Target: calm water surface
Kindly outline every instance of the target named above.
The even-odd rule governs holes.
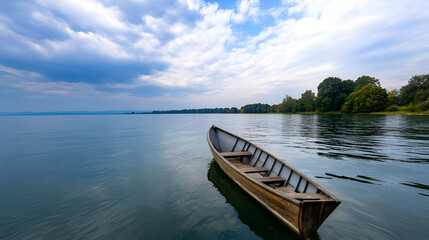
[[[429,116],[341,115],[239,115],[127,115],[81,116],[0,116],[0,239],[74,239],[78,238],[121,239],[296,239],[295,235],[251,199],[226,176],[213,161],[205,137],[206,131],[213,124],[246,138],[298,169],[340,199],[342,203],[319,229],[314,239],[428,239],[427,228],[429,221]]]

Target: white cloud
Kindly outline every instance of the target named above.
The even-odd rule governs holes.
[[[17,69],[5,66],[0,64],[0,73],[11,75],[18,77],[35,78],[41,78],[42,76],[41,74],[34,72],[22,70]]]
[[[139,23],[130,23],[125,17],[127,13],[113,1],[89,0],[68,1],[38,0],[31,16],[35,22],[49,26],[64,34],[66,38],[50,39],[35,39],[28,35],[15,31],[7,15],[0,15],[0,34],[10,36],[18,43],[7,48],[19,52],[22,45],[43,57],[55,59],[100,57],[114,61],[157,62],[165,64],[166,68],[148,73],[144,72],[125,83],[121,82],[111,83],[109,87],[124,90],[147,85],[188,88],[201,87],[205,92],[201,94],[189,94],[187,98],[174,100],[190,105],[198,103],[198,107],[213,105],[239,105],[252,102],[280,102],[285,93],[298,97],[306,89],[314,90],[325,77],[332,76],[354,79],[363,74],[375,76],[387,87],[398,87],[406,82],[411,75],[426,73],[429,60],[429,1],[420,0],[411,2],[382,0],[378,1],[360,0],[343,1],[337,0],[285,0],[281,6],[263,10],[258,0],[239,0],[236,9],[222,9],[218,3],[207,3],[201,0],[180,0],[176,6],[166,6],[163,14],[154,15],[149,11],[141,14]],[[59,86],[49,82],[53,86],[51,93],[67,93],[67,87],[75,87],[59,80]],[[261,33],[247,35],[242,26],[250,28],[249,22],[260,25]],[[264,26],[263,17],[274,17],[272,25]],[[48,85],[38,84],[35,90],[50,91]],[[92,84],[78,86],[94,90]],[[131,96],[124,92],[117,96]],[[173,95],[165,99],[173,100]],[[185,13],[190,16],[179,15]]]
[[[200,0],[179,0],[179,2],[188,7],[189,11],[190,10],[198,11],[200,8],[202,4],[202,1]]]
[[[260,15],[259,2],[259,0],[241,0],[238,5],[238,13],[235,13],[231,16],[233,21],[236,23],[241,23],[245,22],[248,18],[250,18],[255,21],[258,21],[257,17]]]
[[[44,76],[38,73],[4,66],[5,65],[0,65],[0,85],[2,88],[17,89],[28,92],[31,94],[63,95],[72,95],[76,97],[82,96],[95,95],[105,94],[97,90],[95,86],[91,84],[85,83],[73,83],[61,81],[50,81],[46,80]]]
[[[72,56],[76,54],[77,49],[79,54],[79,52],[84,52],[101,56],[105,56],[114,59],[131,59],[135,57],[132,53],[126,51],[122,46],[108,38],[91,32],[75,32],[68,28],[68,32],[70,39],[63,41],[54,41],[46,40],[46,48],[42,50],[53,55],[59,55]]]
[[[418,9],[428,9],[427,3],[421,1],[415,4],[384,1],[376,3],[372,1],[354,1],[350,2],[336,1],[288,1],[292,5],[288,13],[302,13],[302,18],[279,20],[276,25],[265,29],[258,35],[249,39],[238,41],[241,47],[230,50],[225,49],[225,40],[237,42],[237,37],[232,30],[232,22],[214,21],[209,29],[206,23],[209,18],[219,18],[223,15],[234,14],[223,10],[202,8],[205,17],[193,31],[172,42],[172,46],[179,42],[178,46],[166,50],[171,52],[166,59],[171,63],[170,68],[154,76],[152,81],[171,86],[185,86],[195,84],[203,84],[211,90],[212,97],[207,93],[197,96],[202,99],[206,98],[208,104],[215,95],[224,102],[234,101],[251,102],[274,94],[278,99],[289,90],[296,97],[306,89],[314,89],[325,77],[332,76],[355,79],[360,75],[369,74],[381,79],[383,84],[386,77],[386,86],[405,83],[409,77],[428,63],[429,41],[428,33],[424,29],[429,29],[429,18],[425,11],[419,12]],[[390,84],[392,74],[403,75],[403,71],[407,72],[407,77],[400,82],[396,80],[394,84]],[[403,58],[399,57],[390,60],[391,55],[407,53]],[[406,65],[406,68],[392,69],[394,65]],[[180,54],[174,54],[174,49],[180,49]],[[233,96],[241,96],[235,101]],[[421,21],[414,25],[418,19],[427,21]]]
[[[67,0],[36,0],[37,4],[48,10],[60,13],[64,16],[69,23],[89,29],[104,29],[119,31],[128,29],[122,20],[122,14],[117,7],[106,7],[102,2],[95,0],[75,0],[71,1]]]
[[[64,20],[58,19],[52,16],[46,15],[46,13],[42,13],[41,11],[36,10],[31,13],[32,22],[40,25],[46,27],[50,27],[61,33],[66,34],[67,34],[68,30],[68,24]]]

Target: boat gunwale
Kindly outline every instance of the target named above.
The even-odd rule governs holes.
[[[285,193],[280,192],[280,191],[270,187],[250,177],[246,174],[240,171],[238,167],[237,167],[221,155],[219,151],[215,148],[210,138],[210,129],[218,129],[224,132],[244,141],[270,156],[281,163],[306,180],[311,183],[319,190],[332,199],[326,200],[305,200],[305,202],[341,202],[333,195],[313,181],[303,174],[283,161],[279,159],[267,151],[261,148],[255,144],[238,136],[216,126],[212,125],[209,129],[207,133],[207,139],[209,143],[210,148],[215,151],[216,154],[226,163],[233,169],[240,174],[260,186],[261,186],[268,191],[289,201],[297,205],[302,205],[304,201],[301,201],[289,196]]]

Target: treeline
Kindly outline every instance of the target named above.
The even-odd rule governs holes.
[[[306,90],[299,99],[295,99],[287,95],[281,103],[272,105],[259,103],[245,105],[239,109],[235,107],[229,108],[215,108],[193,109],[174,110],[164,111],[153,111],[152,114],[171,114],[194,113],[290,113],[313,112],[332,112],[355,113],[365,113],[387,111],[392,112],[396,111],[417,112],[429,112],[429,74],[412,76],[406,85],[397,90],[388,91],[381,87],[380,80],[369,76],[362,76],[354,80],[346,80],[336,77],[329,77],[323,80],[317,87],[317,95],[310,90]]]
[[[295,99],[287,95],[280,104],[274,105],[263,104],[259,103],[246,105],[241,108],[241,113],[289,113],[312,112],[331,112],[358,113],[365,113],[387,111],[397,111],[402,110],[412,112],[418,111],[419,112],[429,111],[429,74],[412,76],[407,85],[403,86],[400,90],[395,89],[390,92],[381,87],[379,79],[365,75],[360,77],[355,80],[343,80],[337,77],[329,77],[323,80],[318,86],[318,91],[317,95],[310,90],[306,90],[299,99]]]
[[[174,114],[193,113],[238,113],[240,112],[237,107],[234,107],[230,108],[213,108],[193,109],[186,109],[178,110],[158,111],[154,111],[151,113],[156,114]]]

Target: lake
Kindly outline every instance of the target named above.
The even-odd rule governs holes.
[[[314,239],[427,239],[427,227],[429,223],[429,116],[383,115],[339,115],[219,114],[159,115],[146,114],[142,115],[0,116],[0,239],[7,239],[208,239],[298,239],[295,235],[238,187],[224,174],[213,160],[206,139],[206,131],[213,124],[249,140],[299,170],[338,198],[342,203],[320,227]]]

